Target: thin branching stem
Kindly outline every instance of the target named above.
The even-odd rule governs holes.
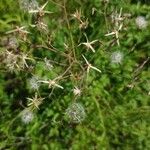
[[[69,24],[68,16],[66,8],[66,4],[65,0],[64,1],[64,8],[63,6],[64,10],[64,13],[67,25],[69,32],[69,34],[71,42],[73,53],[75,61],[76,60],[76,56],[75,51],[74,42],[71,30],[70,23]]]

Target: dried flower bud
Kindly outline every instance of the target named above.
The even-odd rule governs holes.
[[[21,115],[21,119],[23,123],[27,124],[31,122],[32,121],[34,117],[33,112],[29,110],[25,110]]]
[[[75,96],[80,96],[81,95],[81,91],[78,87],[74,87],[73,92]]]

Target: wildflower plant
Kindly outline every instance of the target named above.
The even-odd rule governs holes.
[[[95,149],[150,149],[149,142],[149,123],[150,107],[149,98],[150,92],[149,85],[149,63],[150,59],[149,46],[149,21],[150,17],[148,1],[138,1],[138,3],[129,0],[123,1],[95,0],[91,1],[41,0],[6,0],[0,2],[0,72],[0,116],[1,120],[0,125],[0,149],[54,149],[73,149],[77,150],[84,149],[88,150]],[[26,127],[21,125],[26,123]],[[19,114],[20,120],[17,120]]]

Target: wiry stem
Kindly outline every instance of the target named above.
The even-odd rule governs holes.
[[[74,58],[76,61],[76,57],[74,43],[73,36],[72,36],[70,24],[68,20],[66,8],[65,0],[64,1],[64,8],[63,6],[64,10],[64,13],[67,24],[69,32],[69,34],[71,42],[73,52]]]

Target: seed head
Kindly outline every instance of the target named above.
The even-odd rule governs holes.
[[[29,2],[28,11],[33,10],[38,8],[39,6],[38,2],[36,0],[32,0]]]
[[[39,107],[42,103],[45,98],[38,97],[37,93],[34,94],[36,95],[32,98],[26,98],[31,102],[27,105],[34,108],[33,109],[37,108],[38,110],[39,108]]]
[[[78,103],[74,102],[76,103],[73,103],[67,108],[66,113],[71,122],[78,123],[82,122],[85,118],[86,114],[83,106],[81,105],[83,104]]]
[[[20,8],[25,11],[28,11],[33,10],[38,8],[38,2],[35,0],[19,0]]]
[[[25,110],[21,115],[21,119],[23,123],[27,124],[31,122],[32,121],[34,117],[33,112],[29,110]]]
[[[115,52],[113,52],[111,56],[111,62],[114,63],[121,63],[123,56],[123,54],[121,52],[117,51]]]
[[[40,82],[38,82],[39,80],[37,76],[33,76],[33,77],[29,79],[29,84],[31,89],[36,90],[38,90],[40,85]]]
[[[138,16],[135,21],[137,26],[139,29],[143,29],[147,27],[148,23],[145,18],[146,17],[140,16]]]

